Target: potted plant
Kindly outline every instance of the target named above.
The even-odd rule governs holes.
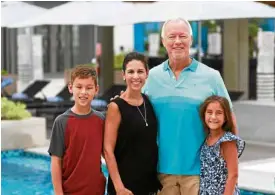
[[[249,40],[249,58],[254,58],[253,54],[255,51],[257,55],[258,52],[257,43],[257,38],[258,32],[260,25],[263,21],[262,19],[250,19],[249,22],[248,26]]]

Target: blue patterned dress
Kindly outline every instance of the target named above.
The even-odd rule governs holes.
[[[223,195],[227,178],[228,173],[226,163],[224,159],[220,154],[220,146],[222,142],[231,141],[236,140],[237,145],[238,157],[240,157],[245,147],[245,142],[237,136],[232,134],[231,132],[226,132],[214,145],[208,146],[205,140],[201,150],[200,161],[201,159],[201,163],[200,186],[200,195]],[[236,184],[234,195],[240,195],[240,191]]]

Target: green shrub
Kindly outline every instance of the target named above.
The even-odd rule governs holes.
[[[165,47],[162,46],[160,47],[158,52],[159,56],[164,57],[165,57],[167,53]]]
[[[3,69],[1,71],[1,75],[3,76],[8,75],[8,74],[7,70]]]
[[[97,64],[93,63],[89,63],[86,65],[91,66],[95,68],[97,67]]]
[[[31,113],[30,112],[26,110],[26,105],[22,103],[16,103],[7,99],[8,98],[3,97],[2,99],[1,97],[1,120],[18,120],[25,119],[31,117]]]
[[[208,21],[204,21],[200,24],[203,26],[208,28],[208,33],[212,33],[217,32],[217,28],[218,24],[217,21],[213,20],[206,20]]]
[[[122,66],[125,55],[124,53],[119,53],[121,54],[118,54],[114,56],[114,69],[122,69]]]

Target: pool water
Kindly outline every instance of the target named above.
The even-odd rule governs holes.
[[[14,150],[16,151],[1,152],[1,169],[2,173],[1,182],[1,190],[3,195],[49,195],[54,194],[51,180],[50,167],[50,156],[39,155],[21,150]],[[103,171],[105,176],[107,176],[107,171],[106,167],[103,167]]]
[[[26,153],[22,151],[11,151],[9,152],[1,152],[1,167],[2,171],[1,186],[2,194],[8,194],[6,195],[15,194],[22,194],[31,195],[38,194],[40,195],[53,194],[53,190],[51,182],[50,167],[50,158],[40,157],[35,157],[30,153]]]
[[[53,188],[51,181],[50,166],[50,156],[40,155],[28,152],[24,152],[23,150],[13,150],[9,151],[1,152],[1,170],[2,174],[1,181],[1,190],[3,195],[54,195]],[[241,190],[241,195],[269,195],[266,194]],[[102,169],[106,178],[108,174],[106,166],[103,166]]]

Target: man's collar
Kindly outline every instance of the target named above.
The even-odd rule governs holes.
[[[196,60],[192,57],[190,58],[192,59],[191,64],[185,69],[189,69],[193,72],[195,72],[197,68],[198,64],[198,61]],[[163,61],[164,65],[163,67],[164,71],[166,71],[170,69],[169,63],[169,59],[167,59],[164,63]]]

